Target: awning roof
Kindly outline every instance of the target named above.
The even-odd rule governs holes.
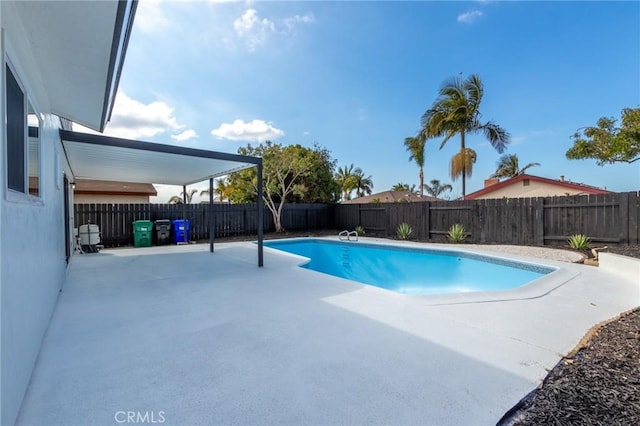
[[[70,131],[60,130],[61,139],[74,179],[96,179],[110,181],[120,181],[176,185],[188,185],[255,166],[262,163],[262,158],[248,156],[138,141]]]
[[[37,66],[46,83],[44,87],[48,96],[52,113],[99,131],[103,130],[111,112],[135,14],[137,2],[132,0],[112,1],[21,1],[12,3],[30,39],[28,43]]]

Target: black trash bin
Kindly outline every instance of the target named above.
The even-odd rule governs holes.
[[[156,245],[165,245],[170,243],[171,220],[165,219],[167,220],[157,220],[154,222],[156,233]]]

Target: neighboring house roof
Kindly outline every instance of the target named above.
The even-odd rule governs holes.
[[[149,183],[137,183],[112,181],[94,180],[76,179],[74,193],[79,194],[84,194],[135,195],[156,196],[157,192],[154,186]]]
[[[385,203],[404,202],[414,202],[437,201],[442,201],[440,199],[428,196],[421,196],[418,194],[408,191],[393,191],[389,190],[366,196],[360,197],[350,200],[343,201],[342,204],[363,204],[375,202]]]
[[[527,180],[553,185],[562,188],[573,191],[577,191],[581,194],[607,194],[611,192],[594,186],[564,180],[564,178],[558,179],[552,179],[538,176],[523,174],[518,176],[490,185],[478,191],[466,195],[465,199],[474,199],[479,198],[498,190],[518,183]]]

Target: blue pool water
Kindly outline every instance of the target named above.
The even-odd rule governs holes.
[[[323,240],[307,239],[303,240],[285,240],[264,242],[265,246],[306,257],[311,260],[300,266],[309,269],[402,293],[416,295],[504,290],[519,287],[553,271],[553,268],[537,265],[455,251],[432,250],[420,248],[375,245],[358,242],[339,242]]]

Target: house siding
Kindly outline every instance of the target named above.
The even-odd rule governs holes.
[[[15,423],[39,351],[65,277],[66,267],[63,188],[61,175],[65,168],[64,164],[57,164],[63,157],[59,134],[60,120],[55,116],[47,113],[50,104],[42,89],[45,82],[31,58],[28,35],[20,24],[20,18],[11,2],[0,2],[0,18],[4,36],[1,58],[9,59],[24,87],[27,95],[42,118],[40,126],[41,149],[40,184],[41,193],[38,199],[7,190],[6,173],[6,133],[2,119],[0,137],[2,144],[0,167],[0,323],[1,332],[0,347],[0,419],[2,426]],[[4,82],[1,103],[4,118]],[[4,65],[1,72],[1,82],[5,81]]]
[[[522,180],[479,196],[473,198],[478,199],[490,199],[513,198],[531,198],[538,197],[559,196],[578,195],[583,194],[589,190],[583,190],[573,189],[568,187],[541,182],[530,179],[528,186],[525,186]]]
[[[74,204],[148,204],[150,196],[140,195],[105,195],[83,194],[74,194]]]

